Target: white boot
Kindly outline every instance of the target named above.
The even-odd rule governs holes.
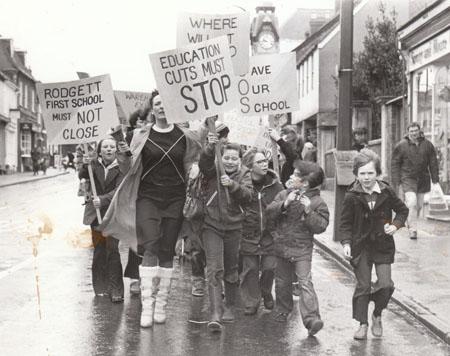
[[[155,298],[158,290],[159,279],[158,275],[159,267],[151,267],[139,266],[139,271],[141,279],[141,301],[142,307],[140,323],[141,327],[151,327],[153,323],[153,318],[155,302]]]
[[[171,279],[173,268],[165,268],[159,267],[159,273],[160,279],[159,290],[156,296],[155,308],[154,313],[154,323],[165,323],[166,319],[166,307],[171,285]]]

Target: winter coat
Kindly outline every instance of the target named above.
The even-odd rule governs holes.
[[[262,188],[258,191],[253,185],[251,204],[245,208],[245,217],[243,225],[243,231],[240,249],[241,254],[250,255],[262,255],[273,254],[273,236],[267,227],[266,208],[274,199],[279,192],[283,190],[283,187],[279,181],[275,172],[269,170],[264,178],[264,182]]]
[[[294,189],[286,189],[280,192],[272,203],[267,208],[266,212],[269,223],[273,224],[274,230],[272,234],[274,238],[274,247],[275,255],[293,261],[298,261],[311,260],[313,247],[313,235],[321,233],[325,231],[329,223],[329,211],[325,202],[320,196],[320,190],[317,188],[307,190],[304,194],[311,200],[311,210],[309,214],[305,214],[303,205],[297,200],[290,203],[286,210],[282,209],[283,204],[289,194]]]
[[[229,176],[233,181],[232,185],[228,187],[230,199],[230,205],[227,204],[224,187],[218,183],[217,179],[214,150],[212,146],[207,145],[201,154],[199,162],[199,168],[204,176],[202,184],[202,190],[204,198],[204,224],[209,225],[219,230],[225,231],[241,229],[244,216],[244,211],[242,207],[251,201],[252,193],[252,183],[249,169],[243,166]],[[218,196],[220,193],[220,210]],[[216,190],[219,184],[220,190]]]
[[[279,146],[281,151],[284,155],[286,159],[281,169],[280,175],[280,179],[281,183],[285,186],[285,184],[289,179],[292,174],[293,174],[294,170],[293,164],[295,160],[300,158],[294,150],[290,144],[281,138],[276,142]]]
[[[383,226],[387,223],[394,225],[399,229],[404,225],[407,218],[409,210],[406,206],[396,195],[393,189],[386,182],[378,181],[381,192],[377,197],[373,210],[370,209],[363,190],[359,182],[355,181],[349,188],[345,195],[341,215],[339,228],[338,239],[343,244],[350,243],[353,257],[352,263],[356,265],[362,250],[365,249],[373,262],[383,264],[389,264],[394,262],[395,246],[394,240],[392,235],[385,234]],[[393,219],[392,210],[396,213]]]
[[[397,144],[393,152],[391,166],[392,182],[395,187],[401,184],[404,191],[412,191],[420,193],[425,193],[429,191],[431,186],[430,181],[430,176],[433,183],[439,183],[439,167],[435,149],[432,143],[424,137],[422,131],[417,145],[410,141],[409,137],[405,135],[404,139]]]
[[[97,194],[100,199],[100,212],[101,216],[104,216],[109,206],[113,196],[117,188],[123,179],[123,175],[120,171],[117,161],[112,162],[107,168],[107,174],[105,178],[105,166],[99,161],[101,159],[92,162],[92,170]],[[97,218],[96,211],[91,200],[86,202],[84,214],[83,223],[90,226]],[[83,165],[78,173],[80,179],[90,180],[87,165]]]
[[[121,153],[117,154],[120,170],[126,175],[117,190],[106,213],[100,228],[104,236],[112,236],[128,243],[135,251],[137,247],[136,226],[136,201],[142,173],[141,153],[149,135],[152,124],[139,129],[134,130],[133,137],[130,146],[131,156]],[[186,175],[187,175],[193,163],[197,161],[200,150],[200,138],[197,132],[192,131],[181,128],[186,138],[186,149],[184,157],[184,166]]]

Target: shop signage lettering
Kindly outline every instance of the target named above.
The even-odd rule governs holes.
[[[413,71],[420,67],[430,63],[439,58],[449,53],[450,53],[450,30],[447,31],[422,45],[410,51],[409,62],[409,71]]]

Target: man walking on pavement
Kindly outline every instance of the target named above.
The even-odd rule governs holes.
[[[420,126],[417,122],[413,122],[407,127],[408,132],[404,139],[399,142],[394,149],[391,163],[392,181],[395,191],[401,186],[404,196],[405,204],[410,210],[407,222],[408,223],[409,235],[411,239],[417,239],[417,220],[423,207],[424,198],[424,194],[430,191],[431,187],[430,180],[435,184],[439,184],[439,171],[437,158],[435,148],[431,142],[425,138]]]

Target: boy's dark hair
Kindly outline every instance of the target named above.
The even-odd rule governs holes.
[[[353,163],[353,173],[356,177],[357,176],[359,168],[373,161],[377,175],[381,175],[382,171],[381,170],[381,162],[379,156],[373,151],[369,149],[365,148],[364,147],[355,157]]]
[[[417,127],[420,131],[421,127],[420,124],[417,122],[414,122],[410,123],[407,127],[407,131],[409,131],[409,129],[413,127]]]
[[[318,164],[313,162],[300,160],[296,160],[293,165],[295,169],[297,169],[300,173],[300,178],[305,181],[308,181],[309,185],[309,188],[314,188],[321,185],[323,183],[325,175],[323,170]]]
[[[241,147],[239,144],[235,143],[227,143],[221,147],[221,154],[223,155],[226,149],[227,150],[234,150],[238,152],[239,153],[239,157],[242,158],[242,152]]]

